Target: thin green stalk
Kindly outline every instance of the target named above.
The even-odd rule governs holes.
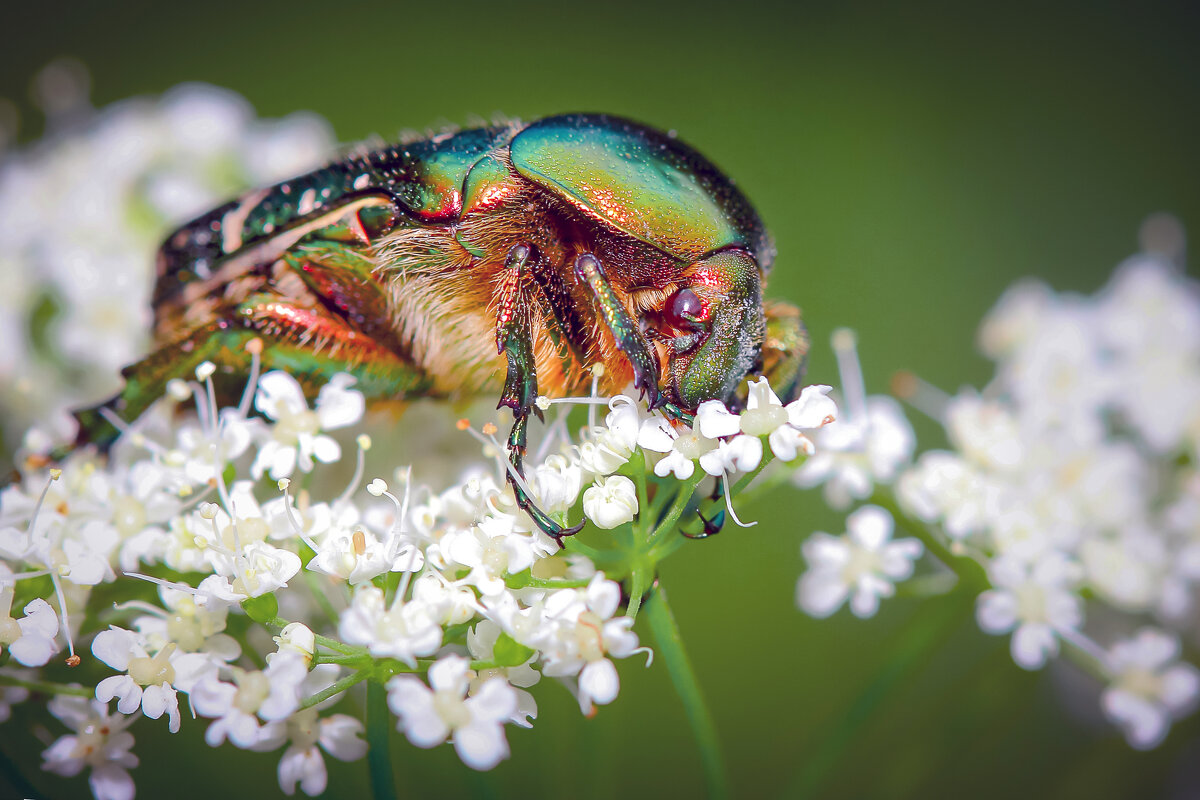
[[[666,664],[669,675],[682,702],[700,751],[709,796],[715,800],[729,796],[728,780],[716,727],[683,644],[679,628],[667,601],[665,590],[660,585],[646,601],[644,616],[648,619],[656,644],[656,651]]]
[[[639,453],[635,453],[634,458],[631,459],[633,476],[636,486],[639,512],[635,519],[636,542],[639,546],[647,540],[652,520],[648,513],[650,506],[648,496],[645,457]]]
[[[320,586],[316,575],[307,569],[301,571],[304,583],[327,618],[335,627],[339,621],[338,613],[325,593]]]
[[[390,717],[387,701],[386,689],[382,683],[371,681],[367,685],[366,738],[368,745],[367,759],[373,800],[396,800],[394,776],[390,758],[389,736],[390,732]]]
[[[94,697],[94,690],[90,690],[84,687],[47,682],[25,680],[9,674],[0,673],[0,685],[6,685],[24,688],[28,690],[45,694],[68,695],[89,698]]]
[[[673,530],[700,482],[707,476],[703,471],[697,470],[694,474],[680,485],[674,500],[667,514],[654,530],[650,537],[650,542],[655,542],[667,532]]]
[[[315,652],[313,658],[313,664],[334,664],[358,668],[364,668],[369,667],[374,663],[374,659],[368,655]]]
[[[586,587],[592,579],[543,579],[530,576],[524,577],[520,575],[510,575],[505,578],[506,586],[511,589],[530,588],[543,588],[547,589],[568,588],[579,588]]]
[[[636,619],[644,597],[654,576],[655,568],[653,564],[635,564],[631,571],[630,598],[626,615],[631,618]]]
[[[370,676],[369,670],[362,669],[340,679],[325,689],[301,701],[299,708],[304,709],[317,705],[327,699],[343,692]]]
[[[881,667],[848,707],[840,709],[819,737],[808,750],[792,784],[781,796],[791,798],[823,797],[831,795],[830,780],[836,768],[853,755],[853,746],[861,733],[872,721],[880,717],[880,711],[895,695],[897,687],[914,676],[927,662],[929,657],[972,612],[973,605],[965,595],[928,604],[928,611],[916,615],[893,637],[887,647],[882,648]]]
[[[771,464],[774,459],[774,453],[764,446],[764,452],[761,460],[758,466],[740,479],[734,485],[730,492],[730,497],[739,497],[749,485],[752,482]]]
[[[884,508],[890,512],[900,526],[918,538],[925,546],[928,552],[956,573],[965,588],[975,594],[990,588],[990,582],[983,566],[970,558],[954,554],[927,524],[910,516],[899,505],[891,491],[878,485],[870,498],[871,502]]]

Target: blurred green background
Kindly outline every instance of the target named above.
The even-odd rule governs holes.
[[[776,235],[780,254],[768,293],[801,303],[815,341],[810,380],[837,382],[827,337],[837,325],[857,328],[869,388],[883,392],[894,369],[907,368],[946,390],[987,381],[990,366],[973,350],[974,327],[1006,286],[1023,275],[1039,275],[1058,288],[1093,292],[1136,246],[1136,228],[1148,213],[1167,209],[1200,232],[1200,17],[1194,4],[1079,4],[705,3],[225,3],[126,3],[6,4],[0,58],[0,93],[22,106],[25,140],[38,133],[27,82],[48,60],[70,54],[89,67],[97,105],[191,80],[235,88],[268,117],[308,108],[328,118],[343,141],[501,112],[526,118],[570,110],[605,110],[675,130],[737,178]],[[1135,754],[1099,716],[1095,688],[1066,666],[1028,675],[1012,664],[1005,639],[984,636],[974,625],[969,601],[894,599],[872,620],[810,620],[793,607],[801,538],[814,530],[845,530],[816,493],[783,492],[741,513],[763,523],[687,546],[666,564],[663,577],[719,725],[737,795],[773,797],[1193,797],[1200,793],[1200,725],[1188,721],[1155,753]],[[587,721],[565,691],[546,685],[533,731],[510,730],[513,758],[488,775],[471,774],[446,747],[427,753],[396,740],[401,796],[592,797],[702,794],[699,758],[663,665],[621,664],[622,697]],[[273,756],[206,750],[200,724],[168,739],[161,726],[138,726],[138,797],[274,796]],[[39,774],[36,742],[13,723],[0,728],[0,746],[47,797],[86,792],[82,780],[68,784]],[[334,764],[328,797],[366,797],[365,767]],[[933,427],[918,426],[924,448],[939,445]]]

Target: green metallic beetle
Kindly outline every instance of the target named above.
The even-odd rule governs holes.
[[[162,391],[171,378],[189,376],[202,361],[212,361],[230,394],[249,369],[248,342],[261,340],[262,367],[288,370],[312,393],[335,373],[350,372],[368,401],[402,400],[416,396],[452,397],[496,390],[515,418],[508,442],[513,466],[521,472],[528,419],[537,396],[586,393],[593,364],[604,364],[603,389],[615,394],[632,381],[653,406],[681,420],[708,398],[736,402],[736,389],[750,373],[766,373],[782,396],[795,392],[808,346],[798,310],[783,303],[763,304],[761,292],[774,253],[769,236],[747,199],[714,165],[672,136],[625,119],[599,114],[573,114],[449,132],[363,153],[227,203],[176,230],[160,248],[154,297],[156,351],[123,371],[127,386],[112,402],[79,413],[79,443],[109,444],[118,433],[105,416],[137,417]],[[542,530],[559,540],[579,528],[563,528],[540,510],[513,479],[515,497]]]

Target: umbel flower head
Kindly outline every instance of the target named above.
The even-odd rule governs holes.
[[[1194,603],[1200,579],[1197,538],[1200,513],[1200,286],[1181,271],[1182,233],[1177,221],[1156,217],[1145,224],[1146,251],[1121,265],[1108,284],[1092,297],[1059,294],[1037,281],[1022,282],[1005,293],[981,327],[980,346],[996,363],[996,377],[985,387],[948,396],[908,375],[899,383],[909,400],[943,424],[950,448],[926,451],[910,464],[915,439],[893,400],[866,397],[852,342],[844,332],[834,336],[845,388],[845,416],[817,435],[818,454],[795,473],[800,486],[824,485],[830,504],[840,508],[868,498],[885,505],[949,571],[920,576],[922,587],[960,586],[977,594],[977,623],[986,634],[1009,635],[1012,658],[1020,666],[1034,671],[1062,653],[1109,682],[1099,702],[1134,747],[1145,749],[1161,744],[1173,720],[1193,709],[1200,695],[1196,668],[1180,659],[1181,639],[1194,641]],[[851,514],[846,538],[815,534],[803,546],[809,568],[799,582],[797,601],[810,615],[827,616],[851,596],[851,610],[866,617],[892,589],[881,557],[892,517],[869,504]],[[1089,633],[1087,618],[1098,607],[1105,622]],[[894,577],[907,577],[912,564],[893,560]],[[1122,632],[1112,619],[1132,620],[1143,628]]]

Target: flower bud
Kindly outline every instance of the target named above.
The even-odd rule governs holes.
[[[583,501],[584,513],[601,529],[611,529],[632,520],[638,511],[638,503],[635,485],[630,479],[623,476],[616,475],[606,478],[601,478],[584,492]]]

